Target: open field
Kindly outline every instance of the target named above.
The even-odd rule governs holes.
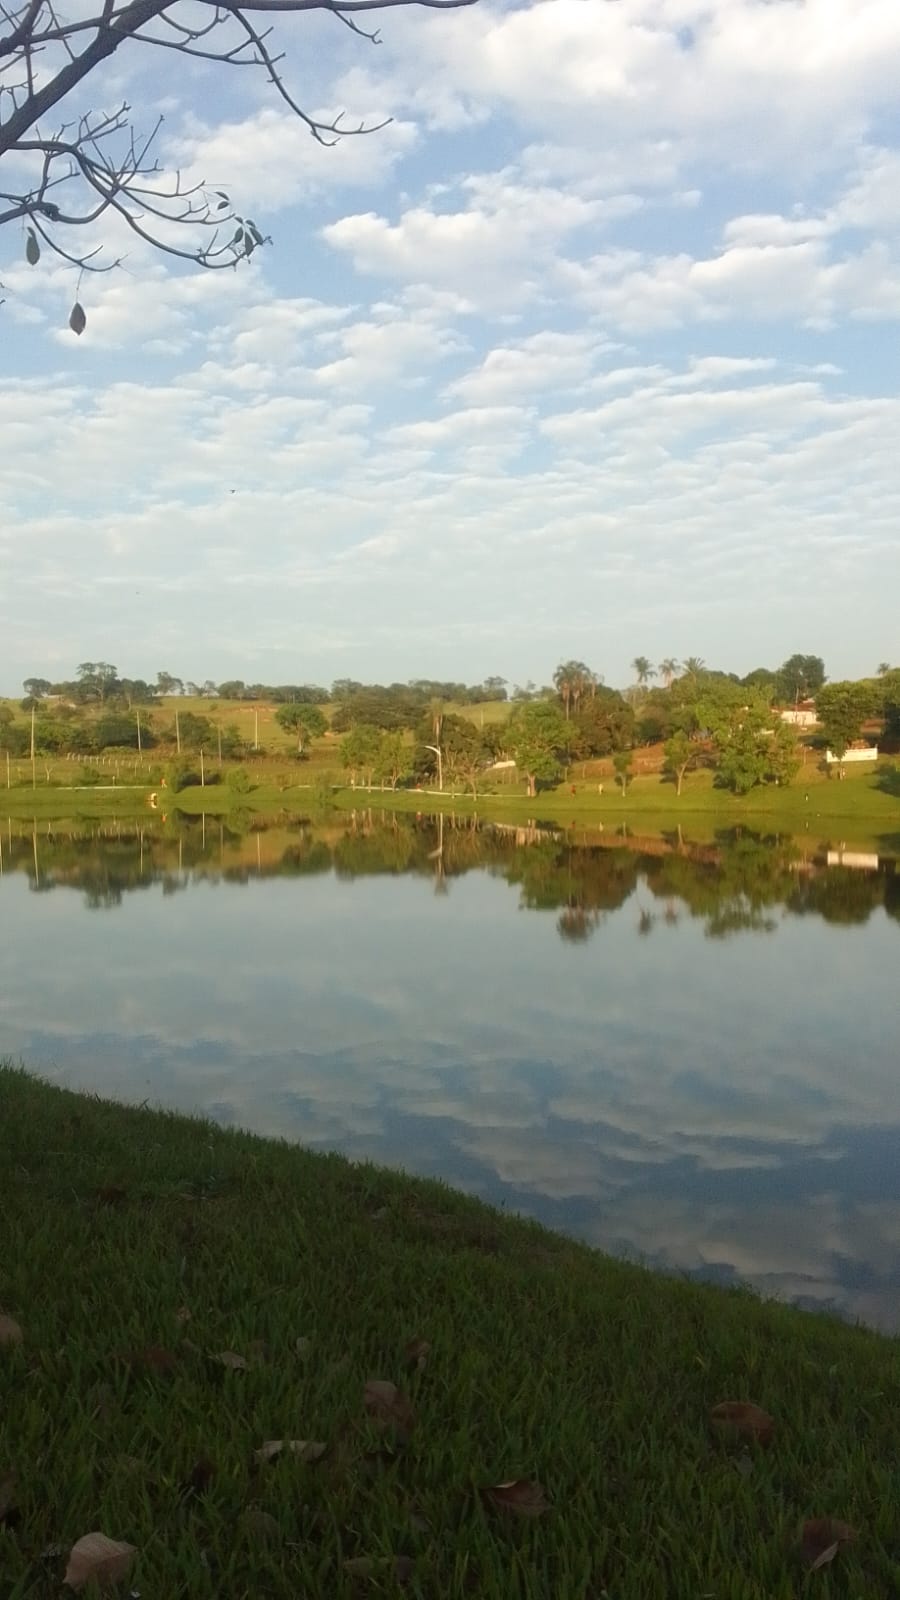
[[[125,1589],[193,1600],[363,1596],[406,1592],[424,1599],[476,1595],[488,1600],[695,1600],[702,1595],[764,1600],[807,1592],[895,1600],[900,1584],[894,1484],[900,1343],[740,1293],[668,1279],[610,1259],[431,1183],[144,1109],[128,1109],[63,1092],[0,1067],[0,1112],[5,1158],[0,1169],[0,1365],[7,1399],[0,1417],[0,1549],[4,1600],[40,1600],[57,1592],[73,1544],[94,1530],[135,1549]],[[722,1426],[710,1413],[724,1402],[740,1402],[737,1427]],[[257,1456],[268,1440],[305,1440],[266,1462]]]

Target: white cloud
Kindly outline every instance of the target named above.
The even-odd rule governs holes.
[[[334,189],[381,186],[388,178],[394,165],[410,152],[417,140],[414,124],[399,119],[376,133],[347,136],[327,146],[316,141],[287,107],[266,105],[241,121],[213,126],[188,124],[173,147],[173,156],[188,178],[225,188],[239,211],[260,217]],[[376,124],[379,115],[368,117],[363,111],[361,119]],[[325,118],[335,113],[321,112]]]
[[[423,283],[461,295],[466,306],[500,311],[542,298],[544,269],[559,242],[567,235],[618,213],[618,208],[554,188],[536,189],[506,181],[506,174],[498,173],[491,178],[470,179],[466,185],[472,200],[464,211],[436,211],[424,205],[407,210],[395,224],[372,212],[344,217],[322,229],[324,239],[336,250],[350,255],[358,271],[386,276],[407,283]]]
[[[585,383],[598,359],[608,348],[607,342],[592,332],[566,333],[546,331],[528,336],[513,344],[501,345],[490,350],[480,364],[448,385],[445,392],[447,397],[471,404],[496,404],[514,400],[526,394],[564,392]]]

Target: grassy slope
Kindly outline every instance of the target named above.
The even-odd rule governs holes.
[[[98,1528],[139,1548],[132,1582],[147,1596],[245,1599],[395,1593],[389,1576],[362,1580],[343,1569],[346,1558],[411,1556],[409,1592],[422,1597],[683,1600],[778,1600],[804,1592],[795,1539],[802,1518],[832,1514],[857,1526],[859,1540],[808,1582],[828,1595],[895,1598],[900,1586],[895,1474],[900,1355],[898,1343],[738,1294],[660,1278],[491,1211],[436,1185],[159,1114],[83,1099],[0,1068],[0,1306],[23,1326],[23,1345],[0,1350],[0,1494],[5,1469],[16,1471],[20,1518],[0,1533],[3,1600],[56,1595],[61,1562],[39,1554]],[[768,1450],[713,1436],[707,1414],[715,1402],[752,1398],[776,1417],[776,1438]],[[408,1392],[417,1416],[406,1443],[382,1437],[363,1411],[363,1384],[370,1378],[394,1380]],[[535,1520],[485,1508],[476,1488],[514,1478],[539,1479],[551,1506]],[[315,1466],[288,1457],[259,1468],[252,1451],[276,1437],[322,1440],[329,1450]],[[408,1373],[402,1350],[413,1337],[432,1344],[424,1371]],[[249,1358],[248,1371],[226,1371],[205,1353],[229,1349]],[[153,1345],[172,1353],[171,1372],[158,1355],[136,1356]]]

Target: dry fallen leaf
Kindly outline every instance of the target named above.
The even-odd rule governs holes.
[[[280,1536],[281,1530],[277,1521],[272,1515],[256,1505],[251,1505],[244,1512],[241,1520],[244,1527],[253,1534],[267,1538]]]
[[[407,1364],[420,1371],[424,1369],[427,1357],[431,1349],[430,1343],[423,1339],[411,1339],[404,1348],[404,1354]]]
[[[366,1411],[374,1421],[383,1426],[394,1425],[405,1431],[411,1428],[415,1419],[413,1409],[407,1397],[395,1384],[386,1380],[370,1380],[365,1383],[364,1394],[364,1402]]]
[[[182,1306],[176,1310],[174,1317],[177,1324],[184,1325],[192,1320],[192,1313],[187,1306]]]
[[[312,1340],[308,1337],[298,1337],[295,1342],[294,1347],[295,1354],[300,1358],[304,1358],[310,1353]]]
[[[743,1436],[755,1439],[760,1445],[767,1445],[773,1437],[775,1426],[774,1419],[764,1410],[752,1403],[740,1401],[725,1401],[713,1407],[710,1414],[711,1421],[717,1425],[730,1427]]]
[[[23,1333],[20,1325],[10,1316],[0,1313],[0,1347],[20,1345],[23,1341]]]
[[[80,1539],[71,1549],[63,1583],[76,1591],[92,1580],[102,1586],[118,1583],[128,1576],[136,1550],[134,1546],[112,1540],[101,1532],[92,1532]]]
[[[246,1370],[248,1367],[248,1361],[244,1357],[237,1353],[229,1350],[217,1353],[213,1358],[215,1360],[225,1368],[231,1370]]]
[[[98,1205],[115,1206],[122,1205],[127,1199],[127,1191],[122,1185],[109,1185],[98,1188],[92,1194]]]
[[[322,1458],[328,1448],[325,1442],[280,1439],[267,1441],[253,1453],[259,1462],[271,1461],[281,1454],[286,1453],[294,1455],[306,1462],[314,1462]]]
[[[266,1340],[257,1339],[250,1342],[247,1347],[249,1361],[254,1365],[264,1365],[268,1360],[270,1353],[270,1348]]]
[[[483,1497],[493,1506],[525,1516],[537,1516],[550,1508],[542,1487],[537,1481],[521,1480],[513,1480],[508,1482],[484,1488],[481,1492]]]
[[[842,1545],[854,1541],[856,1537],[855,1530],[845,1522],[827,1517],[811,1519],[804,1523],[801,1534],[801,1552],[804,1563],[813,1571],[823,1568],[834,1560]]]

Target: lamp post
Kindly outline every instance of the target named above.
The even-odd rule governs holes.
[[[436,754],[438,767],[438,779],[439,791],[443,792],[442,757],[440,746],[425,745],[425,748]]]

